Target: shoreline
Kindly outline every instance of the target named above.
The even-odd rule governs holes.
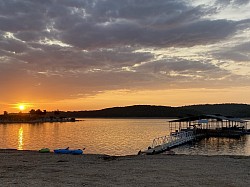
[[[184,155],[140,155],[114,156],[95,154],[71,155],[59,155],[52,152],[48,153],[40,153],[37,151],[30,151],[28,150],[20,151],[13,149],[0,149],[0,168],[1,184],[4,186],[69,186],[156,186],[222,186],[250,186],[250,178],[250,156],[236,156],[226,155],[222,156]]]

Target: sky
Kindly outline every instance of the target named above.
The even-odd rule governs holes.
[[[213,103],[250,103],[250,0],[0,0],[0,110],[18,112],[17,105],[21,103],[25,105],[28,112],[31,108],[53,110],[92,110],[116,106],[124,106],[142,104],[172,106]]]

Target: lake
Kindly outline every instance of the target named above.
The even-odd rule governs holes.
[[[44,147],[48,147],[52,150],[58,148],[64,148],[69,147],[73,149],[86,147],[85,153],[96,154],[121,155],[126,155],[137,154],[139,150],[145,149],[152,144],[152,140],[156,137],[167,135],[169,134],[167,121],[170,119],[108,119],[92,118],[90,119],[82,119],[83,121],[59,123],[52,123],[30,124],[26,123],[18,124],[0,124],[0,148],[4,149],[8,148],[22,150],[38,150]],[[204,139],[193,144],[187,144],[174,149],[177,154],[219,155],[250,155],[250,135],[246,135],[239,139],[219,138],[214,138]]]

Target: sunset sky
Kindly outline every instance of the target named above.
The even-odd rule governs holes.
[[[250,103],[250,2],[246,0],[0,0],[0,114],[5,110],[14,112],[18,111],[17,104],[24,103],[28,112],[31,108],[52,110],[89,110],[109,107],[142,104],[176,106],[211,103]]]

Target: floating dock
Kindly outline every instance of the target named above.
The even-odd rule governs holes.
[[[182,145],[191,141],[196,141],[206,137],[220,137],[239,138],[244,135],[249,134],[249,129],[247,129],[247,121],[242,120],[237,118],[221,116],[222,115],[200,115],[202,116],[197,116],[185,118],[169,121],[170,134],[165,136],[154,138],[152,145],[148,147],[148,149],[139,152],[138,154],[158,154],[166,151],[174,147]]]

